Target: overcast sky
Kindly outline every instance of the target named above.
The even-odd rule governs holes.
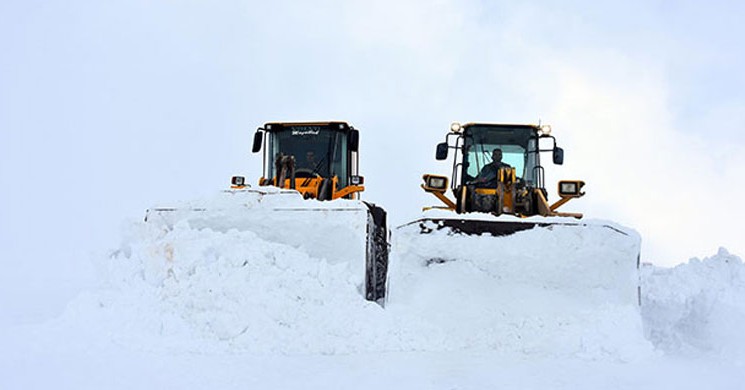
[[[55,288],[73,290],[92,273],[91,253],[115,246],[124,220],[142,218],[146,207],[213,193],[226,187],[232,174],[245,174],[255,183],[261,173],[261,157],[249,153],[254,128],[268,121],[345,119],[362,131],[361,169],[368,187],[364,198],[387,207],[394,226],[417,216],[421,207],[439,202],[419,188],[423,172],[449,174],[451,165],[434,160],[435,145],[443,140],[451,122],[549,123],[565,153],[565,166],[549,166],[549,193],[554,196],[556,179],[585,179],[587,197],[564,206],[563,210],[584,212],[588,217],[614,220],[638,230],[643,236],[643,260],[666,266],[714,254],[720,245],[743,257],[745,248],[740,221],[745,221],[743,173],[745,142],[745,54],[742,46],[744,5],[731,2],[636,1],[607,4],[586,1],[537,3],[486,1],[335,1],[306,2],[172,1],[0,1],[0,258],[3,307],[10,305],[11,292],[44,299]]]

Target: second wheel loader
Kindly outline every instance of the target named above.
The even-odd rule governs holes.
[[[191,228],[227,231],[234,229],[253,232],[264,239],[290,245],[304,250],[313,257],[322,258],[333,264],[346,264],[359,279],[359,288],[365,299],[383,304],[386,292],[389,247],[386,211],[377,205],[359,200],[359,194],[364,191],[363,177],[359,175],[359,131],[345,122],[271,122],[261,127],[255,132],[252,150],[256,154],[263,149],[263,174],[256,187],[249,186],[243,176],[233,176],[230,190],[224,191],[220,199],[204,205],[192,204],[185,207],[157,207],[147,211],[146,222],[172,229],[177,223],[186,222]]]

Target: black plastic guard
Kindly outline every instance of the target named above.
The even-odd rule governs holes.
[[[436,230],[446,229],[451,234],[480,235],[486,233],[496,236],[508,236],[517,232],[532,229],[536,227],[565,226],[587,226],[583,223],[571,222],[537,222],[505,221],[492,221],[471,219],[443,218],[423,218],[404,225],[419,224],[421,234],[429,234]],[[625,235],[626,233],[611,226],[603,225],[604,227]]]
[[[383,305],[386,294],[388,265],[390,246],[388,240],[387,215],[385,210],[371,203],[364,202],[369,208],[367,230],[365,288],[365,298],[370,301],[374,301]]]
[[[513,222],[503,221],[489,221],[458,219],[423,219],[415,222],[419,223],[421,234],[427,234],[435,230],[447,229],[454,234],[479,235],[486,233],[496,236],[507,236],[523,230],[528,230],[538,226],[542,227],[552,225],[548,223]]]

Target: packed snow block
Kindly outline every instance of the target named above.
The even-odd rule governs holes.
[[[267,195],[262,192],[247,192],[225,192],[218,198],[204,205],[192,203],[175,208],[173,212],[158,213],[158,217],[150,217],[149,221],[171,227],[176,223],[185,222],[193,229],[209,229],[214,231],[225,232],[234,229],[240,231],[252,231],[265,240],[283,243],[301,248],[312,256],[322,257],[332,261],[344,261],[351,257],[364,254],[366,215],[367,210],[362,202],[341,200],[334,202],[323,202],[312,200],[304,200],[296,191],[280,191]]]
[[[430,340],[437,340],[434,334],[442,334],[442,344],[467,348],[478,347],[551,355],[610,356],[621,359],[631,359],[650,350],[649,342],[644,340],[638,302],[639,275],[637,266],[641,240],[635,231],[603,221],[586,221],[581,225],[537,227],[504,236],[458,234],[434,227],[425,235],[421,226],[409,225],[397,229],[394,236],[395,268],[392,272],[388,308],[394,310],[398,304],[417,309],[411,315],[421,317],[416,322],[429,324]]]
[[[350,200],[339,200],[332,202],[322,202],[314,200],[304,200],[297,192],[269,188],[258,190],[227,191],[214,198],[186,203],[171,207],[159,207],[148,211],[147,222],[167,230],[178,224],[186,224],[189,228],[197,230],[208,230],[225,233],[231,230],[254,233],[263,240],[289,245],[300,250],[312,257],[324,259],[332,264],[346,263],[354,275],[359,275],[360,286],[364,282],[367,233],[368,227],[368,208],[363,202]]]
[[[646,337],[660,350],[673,354],[689,354],[697,356],[703,352],[741,359],[745,357],[745,337],[742,330],[745,319],[745,265],[740,258],[729,253],[723,247],[716,255],[703,259],[693,258],[687,263],[671,268],[657,267],[646,263],[642,268],[642,311]]]
[[[429,269],[452,262],[471,264],[492,276],[502,285],[530,286],[557,295],[594,305],[606,303],[613,304],[638,305],[640,239],[637,232],[599,221],[576,225],[538,227],[499,238],[488,234],[477,235],[455,234],[445,230],[432,229],[430,234],[420,234],[421,228],[417,226],[409,226],[397,230],[396,249],[402,258]]]
[[[106,265],[108,290],[97,294],[100,305],[85,308],[96,317],[109,317],[117,319],[106,324],[118,340],[141,338],[149,345],[162,345],[167,348],[203,351],[224,349],[262,353],[348,353],[360,350],[390,350],[382,307],[365,299],[366,235],[369,228],[369,206],[359,201],[343,200],[320,202],[302,199],[296,192],[270,189],[259,191],[230,191],[213,198],[151,209],[145,221],[130,225],[120,249],[114,252]]]

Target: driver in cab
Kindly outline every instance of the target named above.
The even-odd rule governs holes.
[[[501,149],[497,148],[492,151],[492,162],[484,166],[474,180],[468,183],[477,187],[496,187],[497,183],[497,175],[500,168],[512,168],[509,164],[502,162],[503,154]]]
[[[318,160],[314,152],[309,150],[305,154],[304,159],[300,153],[301,157],[297,160],[296,165],[295,173],[297,177],[317,177],[323,175],[323,173],[318,171],[322,169],[320,165],[324,159]]]
[[[301,164],[301,168],[306,168],[311,170],[315,170],[317,167],[317,163],[314,152],[309,150],[306,154],[306,158],[303,164]]]

